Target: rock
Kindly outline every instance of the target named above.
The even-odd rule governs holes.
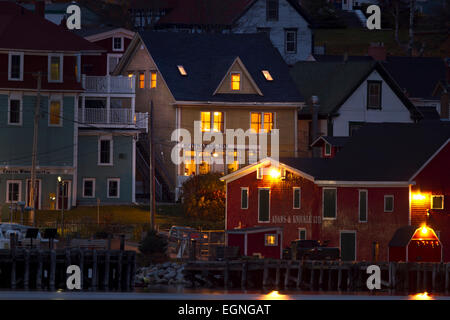
[[[164,275],[166,271],[163,269],[158,270],[156,273],[158,276],[163,276]]]
[[[165,280],[166,279],[170,279],[174,278],[177,274],[176,272],[172,270],[172,271],[169,272],[164,275]]]
[[[163,264],[162,267],[163,268],[167,268],[171,266],[171,262],[167,262]]]

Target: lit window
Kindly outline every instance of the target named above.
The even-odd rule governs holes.
[[[49,124],[52,125],[60,125],[62,124],[61,107],[61,101],[55,101],[55,100],[50,102],[49,119]]]
[[[278,238],[276,234],[265,234],[265,245],[268,246],[277,246],[278,244]]]
[[[206,161],[202,161],[199,166],[199,173],[202,174],[206,174],[210,172],[210,166]]]
[[[139,76],[139,88],[144,89],[145,87],[145,73],[140,73]]]
[[[156,88],[157,82],[157,73],[153,71],[149,74],[151,74],[150,84],[150,88]]]
[[[231,86],[232,90],[236,90],[237,91],[241,89],[240,82],[240,74],[238,73],[232,73],[231,76]]]
[[[223,130],[223,113],[221,112],[201,112],[201,128],[202,132],[210,132],[212,128],[213,133],[214,132],[222,132]]]
[[[62,60],[61,56],[50,56],[49,59],[49,82],[58,82],[62,81]]]
[[[444,209],[444,196],[442,195],[431,195],[431,209]]]
[[[264,76],[267,81],[273,81],[273,79],[269,71],[267,70],[263,70],[262,72]]]
[[[260,113],[252,112],[251,115],[251,129],[258,133],[262,130],[264,130],[264,132],[271,132],[274,127],[274,113]]]
[[[179,71],[181,75],[186,76],[187,74],[186,70],[185,69],[182,65],[179,65],[177,66]]]

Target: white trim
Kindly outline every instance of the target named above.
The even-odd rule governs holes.
[[[315,182],[318,186],[327,187],[325,186],[342,187],[362,187],[360,186],[369,187],[407,187],[412,183],[406,181],[402,182],[403,181],[344,181],[322,180],[316,180]]]
[[[91,42],[95,42],[113,37],[116,34],[123,34],[123,37],[132,40],[135,34],[135,33],[127,29],[118,27],[120,28],[118,28],[104,32],[99,33],[90,35],[91,36],[86,36],[85,39]]]
[[[230,77],[230,90],[233,91],[242,91],[242,76],[241,72],[237,71],[232,71],[229,73]],[[237,90],[233,89],[233,80],[232,76],[235,75],[239,75],[239,89]]]
[[[390,213],[394,212],[395,204],[395,199],[394,195],[384,195],[384,212]],[[392,198],[392,210],[386,210],[386,198],[387,198],[390,197]]]
[[[278,232],[274,234],[272,233],[270,233],[264,234],[264,238],[265,246],[268,247],[274,247],[278,246],[278,236],[279,236]],[[268,244],[267,239],[268,236],[274,236],[275,238],[275,244]]]
[[[341,241],[342,239],[341,237],[343,233],[353,234],[355,235],[354,240],[354,245],[355,243],[354,249],[355,247],[354,256],[354,260],[350,260],[353,261],[357,261],[357,231],[355,230],[340,230],[339,239],[339,247],[342,257],[342,245]]]
[[[82,188],[82,197],[85,198],[95,198],[96,196],[96,179],[94,178],[83,178],[82,183],[83,183]],[[92,183],[92,196],[87,196],[85,193],[86,189],[85,188],[85,182],[88,182],[86,181],[91,181]]]
[[[301,187],[293,187],[293,207],[291,208],[298,210],[296,209],[301,209]],[[299,190],[299,206],[297,207],[295,207],[295,191],[298,190]]]
[[[38,206],[40,208],[34,208],[40,210],[38,209],[42,208],[41,202],[42,196],[42,183],[41,179],[36,179],[36,181],[38,184],[39,193]],[[28,195],[28,183],[30,182],[31,185],[31,179],[26,179],[26,195],[25,199],[27,204],[29,202]],[[34,204],[33,205],[34,207]]]
[[[23,96],[21,95],[11,93],[8,97],[8,105],[7,120],[7,124],[11,126],[22,126],[23,124]],[[19,102],[19,122],[17,123],[12,123],[10,122],[11,106],[11,100],[18,100]]]
[[[444,195],[431,195],[430,198],[431,203],[430,204],[430,209],[435,210],[443,210],[444,208],[444,197],[445,199]],[[438,197],[442,198],[442,207],[440,208],[433,208],[433,198],[437,198]]]
[[[113,136],[111,135],[102,135],[98,137],[98,160],[97,165],[100,166],[113,166]],[[109,154],[110,161],[107,163],[101,163],[101,141],[106,141],[104,140],[110,141],[110,156]]]
[[[439,154],[442,149],[446,147],[447,143],[448,145],[450,141],[450,137],[446,142],[444,142],[442,146],[424,163],[415,174],[411,177],[409,181],[412,182],[413,178],[414,180],[420,172],[435,158],[437,154]]]
[[[327,156],[331,156],[332,152],[332,148],[331,144],[330,144],[327,142],[325,142],[324,149],[324,155]],[[329,151],[327,154],[327,146],[329,146]]]
[[[24,53],[22,52],[9,52],[8,55],[8,81],[23,81],[24,69]],[[11,77],[12,67],[12,56],[20,56],[20,74],[19,78],[13,78]]]
[[[366,189],[362,189],[358,190],[358,219],[359,223],[367,223],[368,221],[368,190]],[[366,220],[361,220],[361,194],[363,191],[366,195],[365,197],[366,201],[365,212]]]
[[[108,178],[107,181],[107,198],[110,199],[116,199],[120,198],[120,178]],[[111,182],[113,181],[117,182],[117,196],[110,196],[109,191],[110,193],[110,187],[109,183]]]
[[[331,188],[323,187],[322,190],[322,219],[325,220],[335,220],[337,219],[337,188]],[[325,217],[324,214],[324,191],[327,190],[334,190],[336,191],[335,194],[336,194],[335,199],[335,216],[333,217]]]
[[[307,229],[303,227],[299,227],[301,228],[298,228],[298,239],[300,240],[307,240]],[[303,239],[301,239],[300,233],[302,232],[300,231],[304,231],[305,233],[305,238]]]
[[[284,30],[284,45],[285,49],[284,53],[287,54],[297,54],[298,52],[298,39],[299,33],[297,28],[287,28],[285,29]],[[287,36],[289,32],[294,32],[295,34],[295,51],[288,51],[287,46],[288,41],[287,40]]]
[[[121,57],[122,59],[123,54],[114,54],[108,53],[107,56],[107,75],[110,75],[114,69],[112,71],[110,68],[110,58],[119,58],[119,60],[117,64],[116,63],[116,67],[119,65],[120,61]]]
[[[6,196],[5,203],[13,203],[20,202],[22,199],[22,180],[7,180],[6,183]],[[9,185],[12,184],[17,184],[19,185],[18,196],[18,200],[16,201],[10,201],[9,198]]]
[[[118,36],[120,37],[113,36],[112,39],[112,51],[117,52],[125,51],[124,50],[124,37],[122,36]],[[119,39],[121,40],[121,44],[120,48],[115,48],[115,44],[114,41],[115,39]]]
[[[258,223],[270,223],[270,213],[271,195],[271,188],[269,187],[261,187],[263,188],[258,188]],[[268,212],[269,210],[268,220],[266,221],[261,221],[260,218],[260,190],[269,190],[269,199]]]
[[[63,109],[63,98],[60,96],[50,96],[48,100],[48,126],[51,127],[62,127],[63,125],[63,114],[64,116]],[[52,124],[50,123],[51,115],[51,103],[55,101],[60,103],[60,112],[58,117],[59,119],[59,124]],[[74,106],[77,108],[78,108],[78,106]]]
[[[136,201],[136,190],[135,192],[136,186],[136,141],[138,137],[137,135],[132,138],[132,202],[135,203]]]
[[[47,79],[48,83],[63,83],[63,70],[64,54],[58,54],[50,53],[52,54],[48,54],[48,72]],[[51,77],[51,58],[54,57],[59,57],[60,61],[60,62],[59,69],[60,67],[59,74],[59,80],[52,80]],[[82,71],[83,70],[79,70],[80,74]]]
[[[249,207],[249,187],[241,187],[241,204],[240,209],[247,210]],[[244,191],[245,190],[247,194],[247,204],[246,208],[243,208],[242,203],[242,191]]]

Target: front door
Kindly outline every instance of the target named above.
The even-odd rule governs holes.
[[[344,261],[352,261],[356,260],[356,232],[354,231],[341,231],[340,235],[340,239],[341,259]]]
[[[57,197],[57,202],[58,208],[56,209],[61,209],[62,207],[62,203],[64,203],[64,209],[67,210],[69,209],[69,205],[70,185],[70,181],[63,181],[62,183],[58,183],[57,188],[58,186],[57,192],[58,196]]]
[[[35,202],[34,206],[33,206],[31,196],[31,180],[27,180],[27,194],[26,205],[29,207],[34,207],[35,209],[39,210],[40,208],[40,188],[41,182],[40,180],[36,180],[35,183]]]

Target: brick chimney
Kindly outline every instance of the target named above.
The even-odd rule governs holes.
[[[45,18],[45,0],[34,0],[35,10],[35,14],[43,18]]]
[[[368,49],[368,55],[372,57],[374,60],[379,61],[385,61],[386,59],[387,54],[386,49],[384,46],[384,43],[380,42],[382,43],[371,43]]]

